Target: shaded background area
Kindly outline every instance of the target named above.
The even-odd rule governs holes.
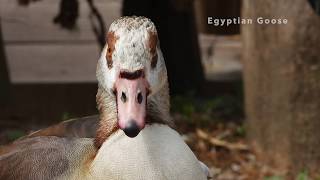
[[[231,0],[227,1],[211,0],[123,0],[59,0],[0,0],[0,144],[7,143],[37,129],[71,118],[97,114],[95,99],[97,84],[95,74],[96,63],[105,42],[105,34],[110,24],[121,15],[142,15],[150,18],[156,24],[168,71],[172,106],[171,111],[177,125],[177,129],[197,156],[209,166],[215,179],[298,179],[318,178],[320,173],[313,169],[319,165],[318,141],[317,131],[319,116],[318,111],[320,99],[318,93],[320,81],[319,76],[319,32],[315,29],[319,28],[320,0],[268,2],[252,0]],[[247,25],[215,26],[206,24],[208,15],[215,18],[229,18],[240,17],[255,18],[261,16],[268,18],[289,18],[289,25]],[[294,131],[298,126],[300,131]],[[296,161],[300,162],[296,168]]]

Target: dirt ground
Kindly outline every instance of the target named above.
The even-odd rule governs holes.
[[[254,180],[267,179],[278,180],[282,179],[280,173],[267,166],[267,165],[258,160],[253,150],[249,145],[245,137],[246,133],[242,123],[226,122],[210,122],[189,121],[187,125],[184,117],[178,114],[174,114],[175,118],[179,128],[180,134],[181,132],[187,143],[195,153],[199,159],[209,166],[212,177],[218,180]],[[202,116],[200,114],[196,117]]]

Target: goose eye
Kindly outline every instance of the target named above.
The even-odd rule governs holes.
[[[154,68],[156,67],[158,59],[158,57],[157,52],[153,57],[151,61],[151,67]]]
[[[106,56],[107,64],[107,65],[110,70],[112,67],[113,62],[112,59],[112,49],[109,47],[108,47]]]

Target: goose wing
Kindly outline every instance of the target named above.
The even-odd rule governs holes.
[[[77,171],[83,162],[93,150],[92,139],[84,138],[62,138],[49,136],[47,137],[39,137],[27,138],[23,140],[17,141],[9,145],[0,148],[0,179],[13,180],[32,180],[39,179],[43,180],[60,179],[71,179],[69,177]]]
[[[98,115],[92,115],[94,116],[90,116],[79,118],[68,120],[57,124],[44,129],[39,130],[21,138],[22,139],[33,137],[42,136],[49,136],[66,137],[70,137],[89,138],[93,138],[95,135],[98,125],[99,119]]]

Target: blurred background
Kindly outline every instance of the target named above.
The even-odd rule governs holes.
[[[211,0],[86,0],[0,0],[0,146],[36,130],[72,118],[97,114],[95,98],[97,87],[95,74],[96,64],[105,41],[106,30],[113,21],[123,15],[140,15],[148,17],[156,24],[168,71],[171,99],[171,111],[177,125],[177,129],[198,157],[208,165],[215,179],[266,179],[270,180],[291,179],[320,179],[320,100],[320,0],[287,0],[275,1],[253,0],[231,0],[225,1]],[[214,26],[207,23],[207,17],[222,18],[235,18],[240,17],[253,19],[254,24],[246,25]],[[256,17],[288,19],[288,24],[276,25],[255,23]]]

